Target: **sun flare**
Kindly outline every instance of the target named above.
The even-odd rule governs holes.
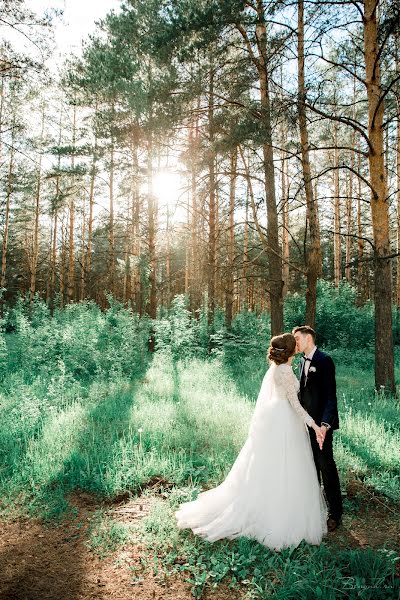
[[[154,176],[153,185],[153,190],[155,195],[161,203],[170,204],[178,201],[182,191],[183,183],[178,173],[167,171],[160,171]]]

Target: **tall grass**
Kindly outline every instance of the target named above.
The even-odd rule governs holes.
[[[100,512],[91,532],[91,546],[102,554],[134,540],[141,540],[148,551],[142,561],[160,573],[183,573],[191,582],[194,596],[200,597],[206,587],[218,585],[223,580],[247,590],[247,598],[393,598],[398,589],[394,576],[395,555],[384,548],[379,551],[336,551],[324,543],[318,549],[305,545],[276,554],[247,539],[210,544],[176,528],[173,513],[179,502],[195,497],[200,489],[222,482],[247,436],[249,423],[266,365],[265,356],[268,322],[248,313],[241,315],[230,334],[215,332],[211,357],[205,354],[204,321],[200,321],[187,339],[185,333],[192,327],[183,301],[175,302],[170,321],[161,318],[156,328],[160,334],[158,352],[149,357],[146,348],[150,324],[115,303],[104,313],[90,303],[71,306],[51,318],[43,305],[37,302],[32,309],[21,305],[9,313],[2,326],[11,332],[0,336],[0,510],[4,513],[40,515],[47,518],[64,514],[69,508],[69,494],[78,488],[111,499],[126,491],[133,496],[146,493],[146,485],[157,475],[169,489],[167,499],[156,501],[150,513],[134,530],[116,521],[112,516]],[[374,392],[370,350],[332,349],[337,368],[340,428],[334,435],[335,452],[344,491],[349,479],[361,478],[373,493],[385,494],[394,504],[400,500],[400,405],[383,390]]]

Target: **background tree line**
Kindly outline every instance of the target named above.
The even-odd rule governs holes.
[[[338,289],[344,280],[356,290],[355,302],[360,307],[372,300],[375,310],[376,384],[394,390],[393,307],[400,308],[400,83],[399,10],[395,3],[381,0],[315,2],[311,1],[122,1],[119,10],[108,14],[85,44],[82,55],[69,57],[58,77],[47,69],[52,46],[49,36],[52,19],[33,16],[20,0],[1,2],[0,22],[4,32],[16,29],[31,41],[25,54],[5,38],[1,46],[0,151],[3,304],[13,302],[20,292],[33,303],[37,293],[47,301],[50,311],[89,297],[105,308],[110,294],[137,313],[155,318],[170,308],[175,295],[186,294],[190,311],[206,314],[210,335],[215,331],[216,314],[222,311],[228,331],[236,314],[244,310],[270,314],[272,335],[284,329],[284,302],[295,294],[306,297],[303,319],[314,326],[316,320],[318,280],[329,280]]]

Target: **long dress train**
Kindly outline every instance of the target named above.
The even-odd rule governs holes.
[[[181,504],[176,514],[178,528],[191,528],[193,532],[212,542],[222,538],[232,539],[241,536],[255,539],[268,547],[278,550],[293,545],[298,545],[302,540],[318,545],[326,532],[327,507],[318,480],[312,453],[311,444],[306,424],[312,424],[312,419],[299,403],[297,394],[299,383],[290,365],[272,363],[263,380],[250,425],[248,436],[227,477],[219,486],[199,494],[197,500]]]

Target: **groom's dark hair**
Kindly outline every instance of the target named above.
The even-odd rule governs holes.
[[[307,325],[303,325],[305,326],[298,326],[294,328],[293,327],[292,334],[295,335],[295,333],[299,332],[303,334],[309,334],[313,337],[314,343],[316,338],[316,333],[314,329]]]

